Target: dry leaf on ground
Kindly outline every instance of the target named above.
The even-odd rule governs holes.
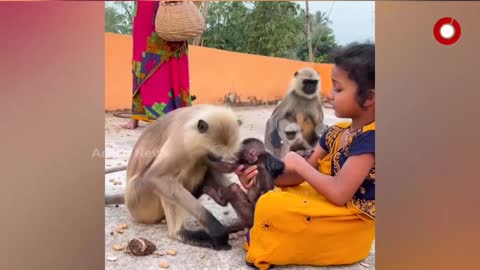
[[[124,249],[126,247],[124,245],[120,245],[116,244],[118,245],[114,245],[112,248],[117,251],[120,251]]]

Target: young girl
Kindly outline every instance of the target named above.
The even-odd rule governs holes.
[[[247,240],[245,244],[247,264],[264,270],[274,265],[298,264],[303,265],[333,265],[350,264],[363,260],[369,255],[375,235],[375,46],[370,44],[360,44],[345,48],[335,56],[332,74],[333,87],[330,96],[336,116],[342,118],[350,118],[351,122],[339,123],[329,128],[322,136],[312,155],[306,159],[291,151],[284,157],[285,171],[276,181],[276,188],[262,196],[256,205],[254,223],[247,236]],[[243,186],[247,189],[252,185],[251,181],[257,173],[256,167],[238,168],[237,173]]]

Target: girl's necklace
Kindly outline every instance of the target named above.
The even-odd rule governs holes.
[[[346,134],[344,137],[342,144],[343,145],[344,145],[349,142],[351,138],[355,137],[361,129],[362,128],[359,128],[353,131],[350,131],[350,127],[345,130]]]

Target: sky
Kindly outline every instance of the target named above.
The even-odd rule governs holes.
[[[328,12],[331,10],[329,17],[331,22],[329,26],[333,31],[336,39],[339,44],[344,45],[353,42],[375,41],[375,5],[374,1],[309,1],[310,13],[314,13],[317,11]],[[305,8],[305,1],[295,1],[304,8]]]

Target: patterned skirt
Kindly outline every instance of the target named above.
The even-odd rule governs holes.
[[[283,188],[277,188],[261,196],[256,206],[254,224],[247,235],[247,241],[244,246],[247,251],[246,258],[247,263],[260,269],[267,269],[273,265],[314,265],[318,266],[351,264],[362,260],[369,256],[375,234],[375,221],[354,208],[343,206],[337,206],[332,204],[314,190],[307,182],[298,186]]]
[[[138,120],[142,120],[150,122],[167,113],[177,108],[183,107],[191,105],[191,97],[189,91],[188,46],[188,42],[168,42],[160,38],[155,31],[155,15],[159,6],[158,2],[143,1],[135,2],[136,6],[136,12],[133,23],[133,59],[132,63],[133,81],[132,110],[132,118]]]

